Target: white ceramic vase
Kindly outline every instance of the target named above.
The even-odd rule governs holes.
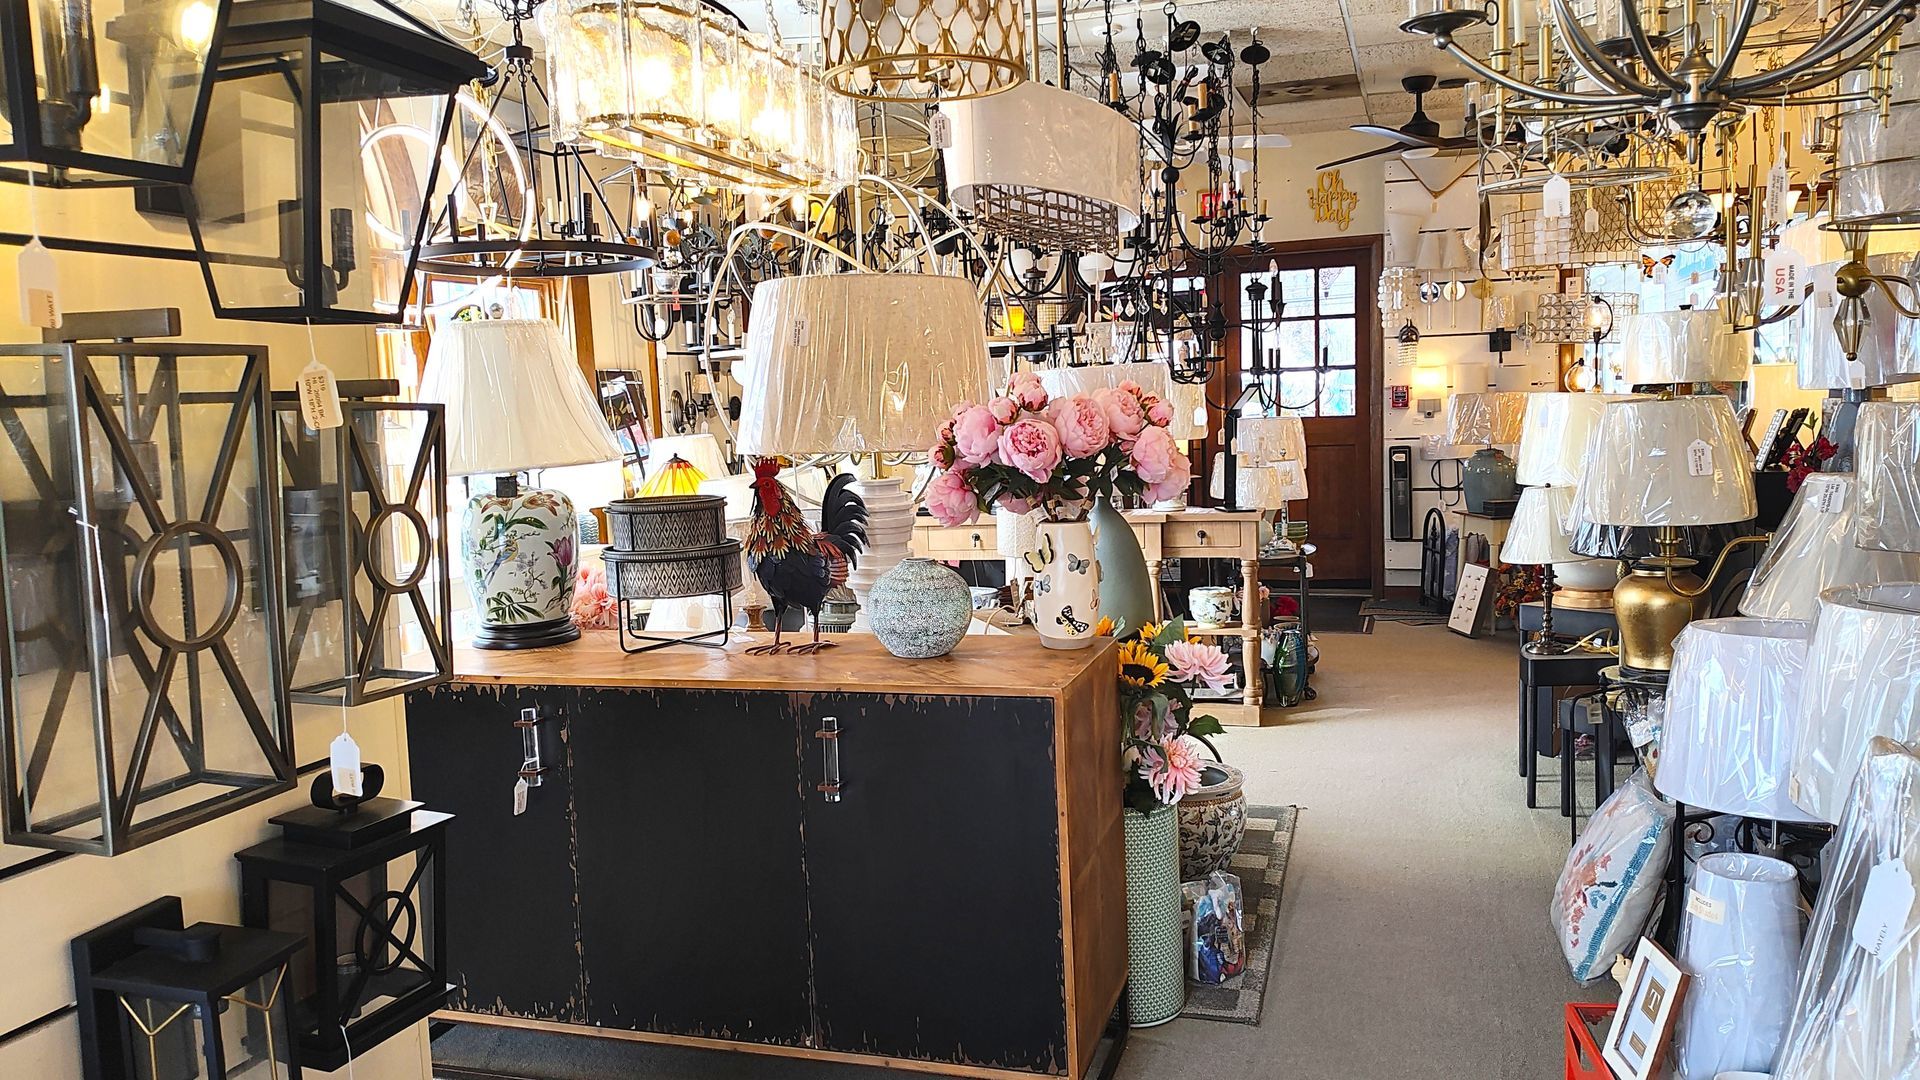
[[[1773,1065],[1790,1018],[1798,975],[1804,925],[1797,876],[1792,866],[1777,859],[1735,852],[1706,855],[1697,863],[1689,889],[1677,960],[1692,978],[1676,1026],[1673,1057],[1678,1080],[1712,1080],[1729,1071],[1767,1070]]]
[[[463,552],[468,583],[480,625],[473,643],[480,648],[509,649],[542,647],[577,640],[580,631],[569,619],[576,583],[577,550],[575,509],[566,495],[556,490],[522,489],[511,495],[483,494],[469,500],[463,534]]]
[[[1100,575],[1092,530],[1088,522],[1041,522],[1037,529],[1037,549],[1027,562],[1035,564],[1034,599],[1034,620],[1043,646],[1064,651],[1085,648],[1095,641],[1094,629],[1100,619],[1099,588]]]

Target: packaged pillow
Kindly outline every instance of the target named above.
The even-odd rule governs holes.
[[[1616,957],[1630,950],[1648,923],[1659,895],[1671,845],[1674,808],[1656,794],[1643,772],[1638,772],[1597,809],[1569,854],[1553,894],[1549,918],[1573,977],[1585,986],[1608,975]]]

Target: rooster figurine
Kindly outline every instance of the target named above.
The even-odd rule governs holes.
[[[830,591],[844,583],[866,545],[867,510],[860,496],[851,490],[852,476],[840,473],[830,482],[822,502],[820,526],[817,532],[809,525],[792,492],[776,478],[782,463],[777,457],[754,459],[754,510],[747,534],[747,564],[771,598],[775,640],[770,644],[749,648],[748,653],[810,653],[835,645],[820,638],[819,612]],[[781,641],[783,614],[792,606],[806,610],[813,620],[812,642],[791,647]]]

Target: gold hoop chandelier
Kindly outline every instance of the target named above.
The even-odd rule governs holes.
[[[1018,0],[824,0],[820,17],[826,83],[837,93],[877,101],[911,102],[937,99],[951,101],[989,96],[1016,86],[1026,79],[1025,38]]]

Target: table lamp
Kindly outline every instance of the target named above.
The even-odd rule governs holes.
[[[1566,523],[1576,491],[1570,487],[1529,487],[1522,489],[1512,522],[1500,548],[1500,561],[1515,565],[1538,565],[1544,567],[1542,626],[1536,642],[1548,651],[1558,651],[1552,623],[1555,603],[1584,608],[1611,607],[1611,588],[1618,579],[1616,560],[1585,559],[1568,548],[1569,533]],[[1556,580],[1564,566],[1576,582],[1556,590]],[[1604,598],[1604,604],[1595,604],[1594,597]]]
[[[480,622],[473,645],[488,649],[534,648],[575,641],[580,633],[569,617],[576,580],[577,528],[574,504],[559,490],[520,487],[517,472],[621,459],[621,451],[557,326],[546,320],[446,321],[434,335],[420,389],[420,399],[445,404],[449,474],[496,476],[494,493],[473,496],[467,505],[463,545],[468,583]]]
[[[914,501],[898,477],[889,476],[882,455],[927,451],[955,402],[986,400],[990,392],[985,324],[973,285],[958,277],[905,273],[842,273],[785,277],[762,282],[754,290],[744,357],[734,367],[742,388],[742,410],[735,445],[741,455],[866,454],[864,476],[853,486],[868,508],[867,547],[847,581],[860,603],[862,627],[872,583],[910,554]]]
[[[1807,475],[1761,560],[1751,576],[1738,608],[1742,614],[1763,618],[1813,620],[1819,595],[1829,587],[1920,580],[1920,554],[1869,549],[1858,546],[1857,480],[1851,473],[1812,473]]]
[[[1555,494],[1533,499],[1529,529],[1546,526],[1544,504],[1551,500],[1554,529],[1561,535],[1547,564],[1546,607],[1549,613],[1554,604],[1571,608],[1603,610],[1612,607],[1612,590],[1619,577],[1616,558],[1589,558],[1574,551],[1571,546],[1573,498],[1602,409],[1610,401],[1631,400],[1629,395],[1554,392],[1527,394],[1515,469],[1516,481],[1527,488],[1550,486]],[[1512,529],[1502,547],[1503,561],[1520,562],[1512,556]],[[1533,555],[1543,550],[1535,543],[1519,549]],[[1529,499],[1523,491],[1521,507],[1526,508]],[[1514,528],[1521,525],[1517,510]]]
[[[1748,520],[1758,512],[1748,453],[1730,402],[1723,396],[1710,394],[1692,397],[1616,401],[1604,405],[1578,488],[1578,516],[1597,525],[1654,526],[1655,554],[1639,560],[1613,590],[1624,667],[1634,672],[1664,674],[1671,669],[1672,643],[1687,623],[1706,614],[1709,583],[1690,572],[1696,561],[1682,556],[1683,528]]]
[[[1748,377],[1752,354],[1751,333],[1735,333],[1716,307],[1635,314],[1626,320],[1622,366],[1623,380],[1630,385],[1744,382]]]
[[[1820,594],[1809,654],[1792,770],[1794,802],[1823,822],[1837,821],[1850,784],[1863,763],[1871,739],[1882,736],[1910,744],[1920,735],[1920,582],[1839,587]]]
[[[1803,722],[1801,693],[1806,681],[1810,626],[1809,622],[1736,617],[1700,620],[1689,624],[1676,639],[1655,786],[1661,793],[1687,806],[1761,820],[1804,823],[1816,820],[1788,797],[1797,727]]]
[[[1462,466],[1462,481],[1468,512],[1487,515],[1489,502],[1504,502],[1515,498],[1517,485],[1515,463],[1499,446],[1520,442],[1527,394],[1491,391],[1483,393],[1455,393],[1448,400],[1447,440],[1454,445],[1476,445],[1480,447]]]

